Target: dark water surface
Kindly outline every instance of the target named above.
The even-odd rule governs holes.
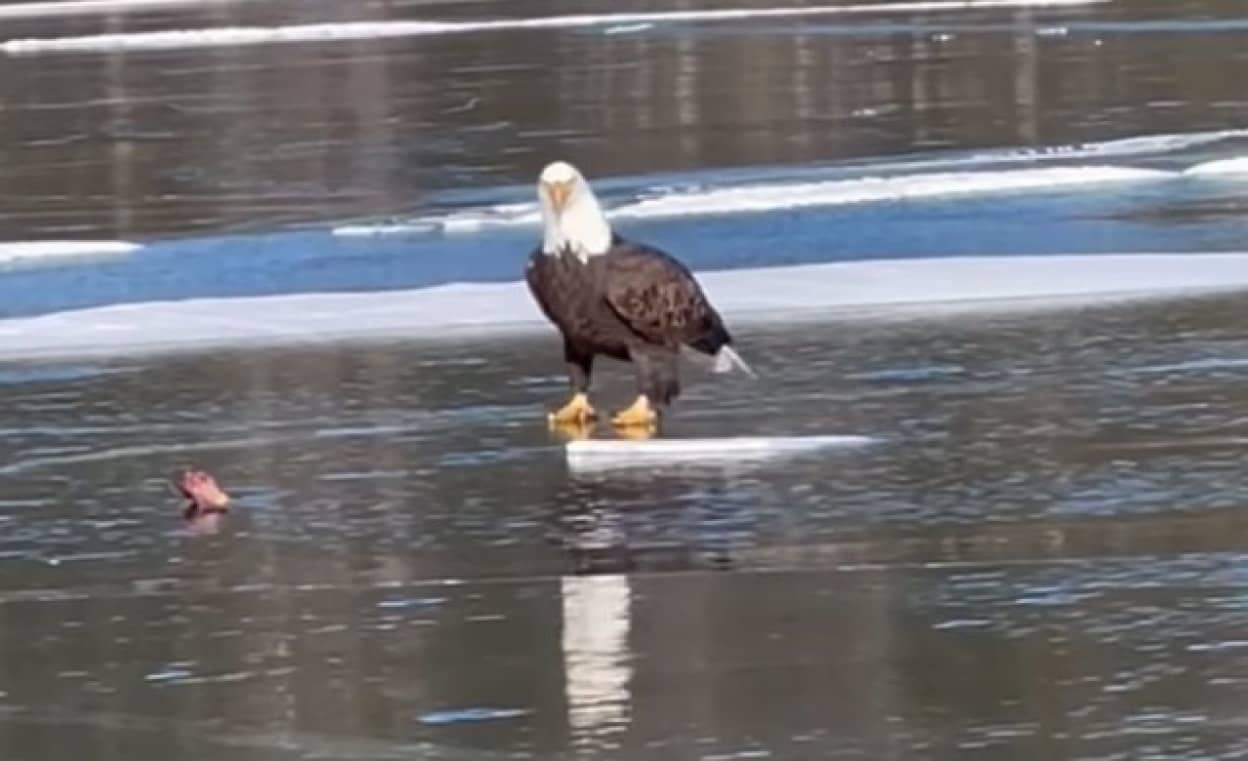
[[[305,350],[15,369],[4,379],[0,564],[0,749],[5,759],[296,758],[955,758],[1233,757],[1244,750],[1246,552],[1243,500],[1248,338],[1232,319],[1246,303],[1233,297],[1124,307],[1046,318],[972,318],[748,331],[741,340],[764,382],[696,377],[666,435],[857,433],[879,438],[873,445],[737,466],[572,471],[539,416],[563,394],[553,339]],[[220,474],[238,503],[212,535],[186,530],[163,478],[189,460]],[[627,401],[629,376],[607,365],[600,386],[604,407]]]
[[[736,332],[761,381],[694,374],[663,436],[854,434],[874,442],[763,463],[573,470],[541,417],[565,392],[555,336],[417,340],[69,361],[0,363],[0,759],[7,761],[287,759],[1236,759],[1248,754],[1248,520],[1241,514],[1248,482],[1248,296],[1234,294],[1038,312],[745,325]],[[1208,174],[1248,156],[1245,17],[1241,0],[1125,0],[1075,7],[871,13],[737,20],[640,21],[620,13],[746,7],[749,3],[280,2],[59,16],[0,14],[0,240],[120,239],[144,244],[135,254],[97,261],[0,261],[0,318],[115,303],[137,325],[151,300],[293,294],[339,291],[376,292],[470,280],[515,281],[537,230],[525,217],[534,172],[556,155],[583,165],[626,231],[671,248],[700,270],[862,259],[1066,253],[1244,251],[1244,173]],[[73,53],[12,46],[13,41],[149,31],[429,19],[460,22],[615,13],[604,21],[563,28],[509,28],[322,42],[140,50],[133,41]],[[185,526],[167,477],[190,461],[212,470],[237,501],[218,525]],[[629,401],[629,373],[606,364],[597,387],[604,409]],[[979,188],[956,198],[933,197],[931,171],[950,186]],[[1048,168],[1085,178],[1124,177],[1088,188]],[[211,316],[229,320],[239,302],[222,301]],[[171,319],[148,335],[179,336]]]
[[[1248,112],[1248,96],[1232,72],[1248,63],[1242,4],[1237,0],[1118,0],[1086,6],[845,15],[807,18],[658,23],[647,28],[611,23],[568,29],[516,29],[335,42],[0,57],[0,192],[7,198],[0,219],[7,237],[146,237],[400,213],[437,199],[439,191],[529,182],[552,156],[568,157],[594,176],[829,161],[949,148],[1066,144],[1139,135],[1241,127]],[[187,10],[1,20],[0,41],[159,30],[397,20],[464,20],[746,7],[749,3],[621,3],[485,0],[478,2],[228,2]]]

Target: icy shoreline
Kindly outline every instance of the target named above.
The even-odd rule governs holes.
[[[731,325],[743,326],[799,320],[876,319],[892,316],[939,315],[1048,309],[1248,289],[1247,253],[1139,254],[879,260],[702,272],[697,277]],[[155,353],[400,338],[432,340],[470,335],[491,336],[551,331],[521,281],[505,283],[462,283],[419,289],[357,293],[323,293],[123,304],[0,321],[0,360],[84,356],[131,356]]]

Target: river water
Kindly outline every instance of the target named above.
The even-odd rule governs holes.
[[[1242,510],[1248,437],[1248,251],[1242,194],[1248,171],[1248,97],[1236,72],[1248,57],[1248,24],[1235,0],[1193,2],[836,4],[751,16],[751,3],[252,2],[168,3],[142,8],[0,3],[0,396],[0,759],[23,761],[170,759],[697,759],[1236,758],[1248,753],[1248,542]],[[701,272],[759,380],[692,369],[662,437],[846,434],[869,441],[769,460],[580,466],[541,419],[566,394],[559,345],[516,283],[537,236],[532,178],[553,157],[575,160],[598,189],[618,230],[667,247]],[[213,471],[236,502],[219,523],[185,525],[168,477],[190,462]],[[604,409],[628,403],[630,372],[604,362],[594,388]]]

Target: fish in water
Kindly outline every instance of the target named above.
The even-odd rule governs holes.
[[[733,338],[691,272],[674,257],[654,247],[625,239],[612,231],[590,185],[576,168],[561,160],[544,167],[537,188],[544,226],[544,238],[528,260],[525,279],[540,309],[562,334],[572,399],[548,417],[552,425],[585,425],[597,416],[587,397],[593,362],[598,354],[634,364],[638,395],[632,405],[612,416],[612,422],[619,427],[653,427],[664,409],[681,393],[677,362],[682,351],[711,358],[718,373],[738,369],[753,377],[753,372],[732,347]]]
[[[212,475],[203,470],[186,468],[174,480],[174,485],[178,491],[188,502],[184,510],[184,517],[189,521],[208,515],[224,513],[228,511],[231,500],[229,496],[217,483]]]

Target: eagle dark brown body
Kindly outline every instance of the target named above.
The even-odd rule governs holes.
[[[732,340],[721,319],[686,266],[662,251],[613,236],[611,248],[604,254],[588,256],[583,260],[569,250],[547,255],[540,247],[531,255],[525,278],[543,313],[561,330],[573,394],[587,392],[595,356],[600,355],[634,363],[639,392],[659,407],[666,406],[679,395],[678,357],[682,344],[711,357]]]

